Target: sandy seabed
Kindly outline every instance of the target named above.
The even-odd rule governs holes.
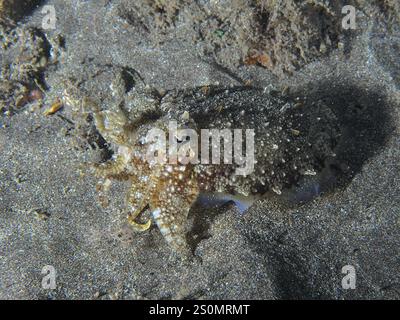
[[[223,1],[137,1],[115,0],[90,1],[72,0],[27,1],[22,13],[13,7],[13,1],[2,0],[0,66],[0,299],[381,299],[400,299],[400,293],[400,146],[399,141],[400,65],[399,10],[397,2],[350,1],[356,9],[356,29],[344,30],[341,26],[343,1],[326,6],[321,0],[305,6],[296,1]],[[351,134],[342,156],[343,174],[335,187],[303,204],[285,201],[274,195],[257,202],[242,215],[232,203],[206,208],[196,204],[189,216],[187,237],[196,258],[188,264],[172,253],[156,226],[145,233],[135,233],[127,226],[124,199],[125,183],[115,184],[110,193],[110,205],[103,209],[97,200],[95,177],[81,174],[80,166],[83,162],[105,160],[113,150],[96,131],[90,118],[65,105],[53,115],[43,115],[72,86],[78,86],[85,93],[101,101],[104,110],[121,98],[112,96],[109,84],[125,70],[135,70],[147,84],[159,90],[186,89],[210,85],[229,86],[248,85],[267,88],[309,101],[322,100],[340,113]],[[42,286],[42,268],[52,265],[56,271],[56,288],[50,291]],[[356,289],[345,289],[342,285],[344,266],[353,266],[356,273]],[[42,29],[45,5],[53,6],[57,17],[55,29]],[[289,200],[304,192],[300,186],[286,191],[281,198]]]

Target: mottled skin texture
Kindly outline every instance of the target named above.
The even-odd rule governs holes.
[[[132,100],[137,104],[129,109],[122,106],[112,111],[102,111],[87,98],[84,104],[90,107],[94,117],[97,129],[106,140],[117,145],[113,159],[105,163],[95,165],[95,174],[102,179],[98,189],[103,192],[108,188],[112,179],[130,181],[127,201],[129,214],[128,219],[134,229],[142,231],[149,229],[151,220],[144,224],[138,223],[136,219],[145,209],[150,209],[154,220],[168,243],[174,250],[184,254],[189,253],[185,235],[185,228],[188,212],[200,193],[210,193],[249,196],[264,193],[271,190],[278,194],[286,187],[293,185],[303,176],[315,174],[321,170],[328,159],[334,156],[334,149],[340,136],[340,131],[334,114],[325,106],[288,101],[262,89],[246,87],[226,88],[215,88],[207,87],[191,90],[169,92],[162,97],[145,90]],[[167,132],[168,123],[172,120],[178,122],[178,128],[207,129],[254,129],[255,162],[254,171],[247,176],[235,175],[236,164],[190,164],[149,163],[144,157],[149,147],[149,143],[145,138],[150,129],[157,128]]]

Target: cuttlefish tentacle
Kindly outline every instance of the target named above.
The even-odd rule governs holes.
[[[187,169],[184,171],[183,166],[175,166],[167,177],[159,180],[157,187],[157,192],[153,194],[150,203],[153,218],[168,244],[177,252],[189,252],[185,235],[185,228],[189,211],[191,207],[197,198],[199,193],[198,185],[192,171]]]
[[[129,223],[135,231],[145,231],[149,229],[151,225],[151,219],[144,223],[139,223],[134,220],[144,211],[150,200],[149,195],[153,186],[146,186],[142,183],[140,183],[139,179],[132,179],[131,187],[127,196],[127,201],[131,208],[131,212],[129,213],[127,218]]]
[[[95,176],[99,177],[112,176],[123,176],[123,173],[125,169],[126,162],[123,156],[122,155],[118,155],[115,159],[112,159],[106,162],[98,164],[99,163],[93,163],[89,165],[93,169]]]

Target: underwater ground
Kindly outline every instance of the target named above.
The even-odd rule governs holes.
[[[238,0],[176,0],[22,1],[0,0],[0,299],[400,299],[400,6],[397,0],[352,1]],[[161,91],[209,86],[252,86],[264,88],[304,101],[322,101],[336,111],[347,138],[341,148],[334,168],[310,181],[304,181],[284,190],[281,196],[271,193],[243,213],[231,202],[205,208],[198,203],[189,214],[187,239],[196,258],[187,263],[172,253],[156,226],[143,233],[135,233],[126,222],[125,183],[117,183],[111,189],[108,207],[100,206],[96,190],[96,178],[82,170],[82,163],[108,160],[113,149],[96,130],[91,116],[68,103],[68,93],[77,89],[75,99],[91,96],[100,101],[103,109],[108,109],[136,85],[125,74],[136,71],[148,85]],[[342,23],[349,13],[341,9],[350,4],[355,10],[354,24],[347,29]],[[42,281],[49,269],[56,272],[54,289]],[[110,86],[119,78],[121,87],[117,96]]]

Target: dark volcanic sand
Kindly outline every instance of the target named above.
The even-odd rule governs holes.
[[[272,67],[264,68],[259,64],[243,65],[246,54],[245,45],[251,49],[255,41],[260,45],[255,49],[267,52],[272,38],[253,21],[253,7],[227,6],[225,1],[216,1],[221,7],[215,21],[206,13],[207,1],[199,1],[200,6],[179,7],[186,1],[178,1],[161,16],[145,1],[138,9],[129,1],[75,1],[49,0],[40,4],[54,4],[57,14],[56,30],[41,30],[41,7],[27,14],[16,29],[16,40],[27,27],[37,27],[54,49],[60,49],[57,63],[47,65],[34,75],[46,88],[43,106],[35,106],[36,102],[17,108],[4,103],[0,123],[0,299],[50,298],[65,299],[119,298],[124,299],[277,299],[281,298],[370,299],[400,299],[400,167],[399,130],[400,68],[398,11],[394,2],[392,10],[358,1],[357,29],[345,31],[338,28],[336,19],[341,19],[340,11],[334,16],[313,8],[319,15],[305,27],[312,31],[312,42],[328,33],[332,38],[323,55],[310,46],[303,33],[298,37],[286,28],[295,25],[297,20],[288,18],[273,30],[288,32],[287,42],[278,42],[273,54],[282,58]],[[55,99],[62,96],[68,79],[77,79],[88,92],[104,101],[104,109],[111,100],[109,87],[114,72],[127,67],[136,70],[148,84],[159,89],[188,88],[211,84],[236,85],[249,79],[253,85],[287,91],[292,96],[315,100],[322,99],[344,114],[342,121],[350,121],[354,132],[344,150],[348,171],[337,187],[303,205],[289,204],[273,194],[241,214],[231,203],[206,210],[198,205],[190,213],[188,237],[198,258],[187,265],[171,253],[157,228],[142,234],[133,233],[125,223],[124,184],[115,184],[110,195],[111,205],[105,209],[98,204],[95,188],[96,178],[80,175],[79,164],[104,158],[107,150],[90,147],[96,142],[102,144],[95,132],[88,136],[89,126],[67,106],[52,116],[43,116],[44,112]],[[5,84],[4,65],[14,62],[24,40],[1,50],[2,80]],[[41,270],[46,265],[53,265],[57,272],[56,290],[43,290]],[[353,265],[356,271],[356,290],[342,289],[342,266]],[[301,59],[290,44],[291,36],[304,51],[306,59]],[[239,32],[252,25],[250,43]],[[284,1],[283,14],[291,8],[290,1]],[[56,41],[58,35],[63,36],[64,48]],[[329,24],[319,23],[329,17]]]

